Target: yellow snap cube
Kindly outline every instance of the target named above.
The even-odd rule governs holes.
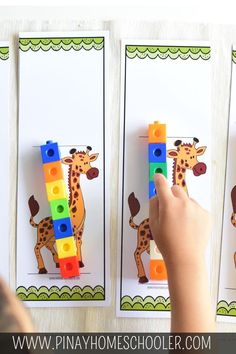
[[[46,189],[47,193],[48,201],[55,200],[59,199],[68,198],[68,196],[65,183],[63,179],[52,182],[46,183]]]
[[[60,238],[62,239],[56,239],[56,243],[58,255],[58,258],[61,259],[69,257],[76,256],[77,254],[77,250],[75,242],[74,236],[70,236],[72,237]]]

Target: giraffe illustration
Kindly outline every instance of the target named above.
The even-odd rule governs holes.
[[[198,161],[197,157],[204,154],[207,146],[198,147],[197,149],[196,144],[200,141],[196,138],[193,138],[193,143],[184,143],[183,144],[181,140],[177,140],[174,144],[176,147],[176,149],[171,149],[167,151],[167,157],[174,159],[173,166],[172,179],[173,185],[176,184],[180,186],[188,193],[186,181],[186,170],[192,170],[195,176],[199,176],[206,173],[207,168],[205,163]],[[149,218],[147,218],[139,224],[134,223],[134,217],[136,217],[140,210],[140,204],[133,191],[128,198],[128,203],[131,215],[129,220],[129,224],[131,228],[137,230],[137,245],[134,254],[134,256],[138,272],[139,283],[145,283],[149,281],[146,275],[141,256],[145,251],[150,255],[150,240],[153,239],[149,225]]]
[[[231,199],[232,203],[233,211],[231,215],[231,222],[234,227],[236,227],[236,186],[234,186],[231,192]],[[233,257],[234,261],[234,264],[236,268],[236,252],[235,252]]]
[[[82,260],[82,254],[81,249],[86,213],[83,196],[80,183],[80,178],[83,173],[90,180],[91,180],[99,176],[99,170],[91,165],[98,157],[98,153],[89,155],[92,148],[88,146],[86,151],[78,151],[75,149],[71,149],[70,152],[71,156],[68,156],[61,159],[61,162],[69,166],[68,173],[69,204],[71,218],[73,227],[73,231],[77,247],[77,254],[80,268],[85,266]],[[57,268],[59,267],[58,255],[55,249],[55,237],[54,235],[52,218],[50,217],[43,218],[38,224],[34,221],[34,217],[39,213],[39,204],[32,195],[28,202],[31,214],[30,221],[31,226],[37,229],[37,242],[34,249],[38,265],[39,274],[46,274],[47,272],[41,253],[41,249],[45,247],[52,253],[53,259]]]

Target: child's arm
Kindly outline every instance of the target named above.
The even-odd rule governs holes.
[[[211,306],[210,295],[204,256],[207,243],[210,233],[210,221],[209,214],[194,201],[187,196],[183,189],[176,185],[170,189],[164,176],[159,174],[155,176],[155,183],[158,196],[150,199],[150,225],[153,236],[162,254],[167,267],[171,306],[171,332],[211,332],[215,330],[214,318]]]
[[[23,305],[10,290],[4,281],[0,277],[0,332],[33,332],[34,330],[30,317]]]

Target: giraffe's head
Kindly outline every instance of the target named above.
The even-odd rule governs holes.
[[[193,142],[192,144],[188,143],[182,143],[182,141],[181,140],[177,140],[174,145],[176,146],[176,149],[171,149],[167,151],[167,156],[176,160],[178,166],[182,169],[188,169],[192,170],[195,176],[199,176],[206,173],[206,171],[207,167],[205,163],[201,162],[198,161],[198,156],[203,155],[206,149],[206,146],[202,146],[197,148],[196,145],[199,141],[197,138],[193,138]]]
[[[89,145],[86,150],[86,151],[78,151],[74,148],[70,150],[70,154],[73,156],[68,156],[61,159],[63,160],[61,160],[63,164],[70,165],[72,168],[72,170],[80,174],[84,174],[88,177],[87,178],[91,180],[92,179],[98,177],[100,171],[96,168],[91,166],[91,162],[93,162],[97,159],[99,154],[98,153],[89,155],[89,154],[92,149]]]

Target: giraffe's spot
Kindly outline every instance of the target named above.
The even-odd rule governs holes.
[[[148,243],[148,241],[144,241],[144,242],[145,247]]]
[[[76,170],[78,170],[78,166],[76,164]]]
[[[182,186],[185,187],[186,183],[185,184],[185,180],[182,180]]]
[[[186,162],[185,167],[188,168],[189,166],[188,162],[187,164]]]
[[[186,171],[186,169],[182,168],[182,172],[185,173]]]
[[[76,176],[75,175],[75,171],[73,169],[72,173],[72,177]]]
[[[180,172],[180,167],[181,166],[177,165],[177,172]]]
[[[183,176],[180,172],[178,175],[178,179],[182,179]]]
[[[74,198],[78,198],[79,195],[77,191],[75,191],[74,196]]]
[[[46,241],[46,237],[44,237],[43,239],[44,243]]]
[[[42,223],[44,224],[41,226],[46,227],[49,225],[47,223]]]
[[[143,222],[139,225],[142,225],[146,223],[146,220],[142,221]]]
[[[75,189],[73,185],[72,190],[73,192]]]
[[[83,171],[80,167],[79,171],[82,173]]]
[[[52,229],[52,226],[50,224],[47,229],[50,230]]]
[[[139,251],[136,251],[136,255],[139,255]]]
[[[144,226],[145,229],[149,229],[149,225],[148,224]]]
[[[181,159],[181,165],[185,162],[183,161],[185,160]]]
[[[41,233],[45,232],[44,231],[44,228],[40,228],[39,231]]]
[[[139,250],[142,248],[140,247],[136,248]]]
[[[152,239],[152,238],[151,234],[148,234],[147,237],[148,239]]]
[[[73,203],[74,206],[76,204],[76,200],[74,200]]]
[[[79,231],[79,235],[81,236],[82,235],[82,231]]]
[[[77,183],[77,189],[80,189],[80,185],[81,184]]]
[[[189,153],[191,152],[186,152],[187,155],[191,154]]]
[[[80,158],[83,158],[83,155],[79,155]]]
[[[143,246],[143,241],[141,241],[140,244],[140,246]]]
[[[73,183],[76,183],[77,182],[77,178],[73,178]]]
[[[72,208],[72,213],[76,213],[77,209],[76,206]]]
[[[48,231],[45,231],[45,235],[48,235]]]
[[[38,250],[39,248],[37,245],[36,249]]]
[[[146,232],[143,230],[140,232],[141,237],[142,236],[144,236]]]
[[[77,172],[76,175],[78,177],[81,175]]]

